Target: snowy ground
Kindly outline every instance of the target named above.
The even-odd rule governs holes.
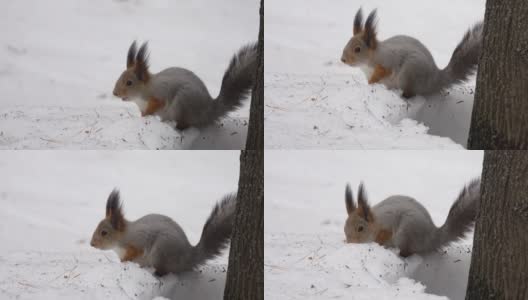
[[[98,250],[90,247],[89,242],[95,228],[104,215],[105,205],[108,194],[115,187],[120,187],[126,217],[132,220],[149,213],[162,213],[171,217],[182,226],[192,244],[198,243],[203,225],[215,202],[225,194],[237,190],[239,166],[239,151],[166,152],[128,151],[97,152],[89,151],[3,151],[0,157],[0,256],[0,299],[151,299],[157,296],[162,296],[172,299],[222,299],[226,273],[228,252],[195,272],[180,276],[168,275],[159,280],[152,275],[150,270],[142,269],[134,263],[121,263],[114,252]]]
[[[124,103],[112,96],[114,83],[125,67],[126,53],[131,42],[136,39],[140,42],[148,39],[151,52],[151,69],[154,73],[171,66],[180,66],[194,71],[205,83],[214,98],[218,94],[223,74],[231,57],[240,46],[257,39],[259,1],[227,0],[218,2],[210,1],[126,0],[118,1],[56,0],[43,2],[35,0],[4,0],[0,19],[0,149],[39,149],[43,148],[78,149],[239,149],[244,147],[249,113],[249,101],[239,110],[230,114],[221,124],[204,129],[181,133],[156,118],[141,118],[138,108],[132,103]]]
[[[397,34],[405,34],[418,38],[429,48],[438,66],[442,68],[446,66],[455,47],[468,27],[484,17],[484,0],[470,0],[462,2],[454,0],[440,1],[427,0],[390,1],[380,0],[367,1],[349,0],[322,1],[318,0],[270,0],[266,3],[265,20],[266,35],[265,52],[265,130],[266,148],[358,149],[460,149],[466,145],[474,92],[474,78],[464,85],[452,88],[444,93],[426,98],[419,96],[406,103],[400,96],[401,91],[391,91],[380,85],[369,86],[364,75],[359,69],[344,65],[339,60],[344,46],[351,36],[354,16],[360,5],[367,14],[371,9],[378,8],[379,24],[379,38],[384,39]]]
[[[455,300],[464,299],[472,245],[472,236],[445,249],[445,252],[421,256],[415,255],[405,259],[400,258],[395,250],[383,248],[375,244],[345,244],[343,228],[346,217],[344,198],[345,183],[350,182],[355,191],[361,179],[365,182],[370,202],[374,204],[393,194],[409,195],[420,201],[428,210],[437,226],[443,224],[452,203],[465,183],[481,174],[483,152],[469,151],[358,151],[270,151],[266,152],[265,185],[266,200],[265,207],[265,297],[271,299],[353,299],[357,300],[386,299],[448,299]]]

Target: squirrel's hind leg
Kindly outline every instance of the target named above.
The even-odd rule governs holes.
[[[411,256],[413,253],[410,251],[406,249],[400,249],[399,255],[404,258]]]
[[[417,94],[408,89],[404,89],[402,95],[403,98],[408,99],[413,97]]]
[[[188,128],[190,126],[184,122],[177,122],[176,127],[176,129],[180,130],[184,130]]]
[[[155,276],[157,277],[161,277],[167,274],[168,272],[164,270],[158,269],[156,269],[154,273]]]

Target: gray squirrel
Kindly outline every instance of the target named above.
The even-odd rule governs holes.
[[[348,215],[344,228],[347,243],[362,243],[375,242],[386,247],[397,247],[402,258],[415,254],[425,254],[441,248],[465,236],[471,229],[476,217],[480,195],[480,179],[476,178],[464,187],[451,207],[445,223],[439,229],[435,226],[426,208],[413,198],[399,195],[391,196],[374,206],[369,205],[363,183],[359,184],[357,207],[355,203],[350,185],[346,185],[345,196],[346,208]]]
[[[216,204],[204,225],[200,240],[195,247],[191,245],[181,227],[169,217],[157,214],[150,214],[142,217],[135,221],[129,221],[124,218],[119,191],[113,190],[108,198],[106,206],[106,216],[98,225],[93,234],[90,245],[98,249],[107,250],[112,249],[118,254],[122,262],[129,261],[136,262],[142,267],[154,267],[156,276],[162,276],[168,273],[179,273],[193,270],[198,266],[219,255],[229,242],[232,230],[235,206],[237,197],[235,193],[225,195],[221,201]]]
[[[367,77],[369,84],[380,83],[391,89],[401,89],[403,98],[410,98],[416,95],[427,95],[439,92],[454,84],[465,82],[476,69],[482,46],[482,22],[475,24],[464,36],[455,49],[447,66],[443,70],[437,67],[431,54],[421,42],[414,38],[404,35],[397,35],[382,41],[377,41],[377,29],[376,10],[371,11],[363,27],[363,18],[361,7],[355,15],[354,23],[353,36],[345,46],[342,54],[341,61],[350,66],[361,67]]]
[[[143,116],[152,115],[158,115],[164,121],[176,121],[176,128],[182,130],[191,126],[198,127],[204,127],[217,121],[228,113],[240,107],[243,100],[247,98],[254,84],[257,66],[257,44],[253,43],[242,47],[232,58],[224,74],[219,95],[216,99],[212,98],[205,85],[197,75],[187,69],[175,67],[168,68],[156,74],[151,74],[149,70],[147,42],[138,49],[134,40],[128,51],[126,69],[119,77],[112,93],[124,101],[134,101],[139,107]]]

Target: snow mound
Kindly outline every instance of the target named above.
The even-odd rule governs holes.
[[[17,252],[0,258],[3,266],[0,270],[0,289],[3,295],[10,298],[25,299],[71,299],[73,293],[76,299],[152,299],[158,296],[166,297],[172,299],[222,299],[225,280],[226,265],[220,265],[210,264],[200,268],[199,271],[185,274],[178,276],[170,275],[160,278],[154,277],[148,270],[140,268],[136,263],[121,263],[116,256],[102,251],[95,255],[94,250],[90,251],[82,249],[77,252]]]
[[[141,117],[138,110],[117,106],[103,107],[39,106],[35,107],[17,106],[11,108],[0,110],[0,149],[149,149],[153,150],[162,149],[198,149],[202,148],[221,149],[238,149],[243,148],[248,124],[246,119],[225,118],[221,123],[212,125],[203,129],[189,128],[184,131],[175,130],[173,124],[163,122],[157,117]]]
[[[449,114],[453,107],[443,104],[430,104],[431,102],[423,97],[416,97],[407,101],[401,98],[397,91],[391,91],[380,85],[368,85],[362,83],[362,73],[352,77],[348,74],[333,74],[327,73],[321,76],[310,75],[267,74],[265,86],[265,138],[267,148],[370,149],[396,148],[401,149],[430,149],[434,148],[451,149],[464,149],[461,145],[455,144],[451,139],[452,132],[458,132],[460,122],[454,122],[445,118],[460,119],[459,115]],[[439,110],[447,111],[443,114],[438,116]],[[431,135],[433,132],[447,137]],[[463,135],[458,140],[462,143]],[[450,127],[443,131],[444,126]],[[469,120],[466,127],[469,128]]]
[[[444,295],[453,300],[464,299],[469,267],[471,245],[467,245],[448,247],[443,253],[434,253],[423,257],[415,255],[405,259],[398,256],[396,250],[386,249],[374,243],[366,244],[344,244],[343,235],[335,234],[316,235],[310,234],[267,234],[265,238],[266,249],[265,254],[266,298],[275,299],[326,299],[349,298],[361,300],[382,299],[449,299],[439,295]]]

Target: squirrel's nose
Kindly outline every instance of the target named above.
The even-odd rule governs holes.
[[[342,56],[341,60],[344,64],[346,61]]]
[[[116,91],[114,89],[113,94],[114,96],[118,96]]]

